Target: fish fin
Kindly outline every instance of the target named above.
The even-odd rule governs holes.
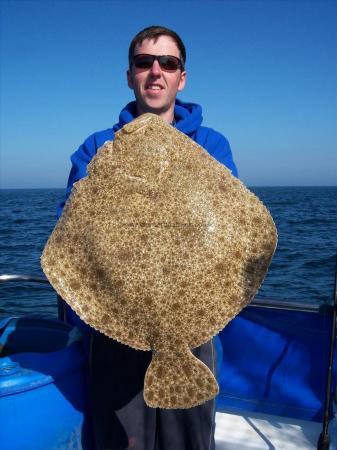
[[[214,398],[219,392],[219,388],[216,379],[208,367],[193,355],[188,347],[184,352],[165,352],[165,351],[154,353],[152,360],[146,372],[144,386],[144,399],[147,405],[151,407],[157,407],[165,409],[184,409],[193,407],[204,403],[209,400]]]

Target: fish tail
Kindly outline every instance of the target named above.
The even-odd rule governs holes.
[[[207,366],[193,355],[188,347],[184,352],[155,352],[146,373],[144,385],[144,399],[147,405],[151,407],[157,407],[165,409],[185,409],[202,404],[209,400],[214,398],[219,392],[219,388],[216,380],[213,374]]]

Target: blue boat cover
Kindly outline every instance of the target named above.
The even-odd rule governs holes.
[[[220,332],[222,358],[220,362],[220,372],[218,377],[220,392],[217,401],[217,409],[236,412],[251,411],[317,421],[321,421],[324,407],[327,371],[328,370],[332,314],[321,314],[313,312],[303,312],[264,308],[249,306]],[[334,390],[336,383],[336,357],[335,360],[332,385]]]

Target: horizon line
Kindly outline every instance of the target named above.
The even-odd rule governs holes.
[[[305,188],[303,187],[312,188],[333,187],[337,187],[337,184],[315,185],[289,185],[285,184],[279,185],[255,185],[257,184],[252,185],[243,183],[245,186],[253,188],[287,188],[292,187]],[[66,187],[0,187],[0,190],[65,190],[68,188]]]

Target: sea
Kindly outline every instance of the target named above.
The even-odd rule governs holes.
[[[260,198],[270,211],[277,227],[279,239],[277,248],[267,276],[257,295],[258,299],[301,302],[319,304],[332,302],[335,279],[337,240],[337,187],[251,187],[250,189]],[[0,274],[19,274],[43,276],[40,264],[40,257],[46,242],[56,223],[56,208],[65,195],[65,189],[1,189],[0,194]],[[12,282],[0,282],[0,317],[11,316],[35,315],[55,318],[57,314],[56,294],[50,286],[44,283]]]

